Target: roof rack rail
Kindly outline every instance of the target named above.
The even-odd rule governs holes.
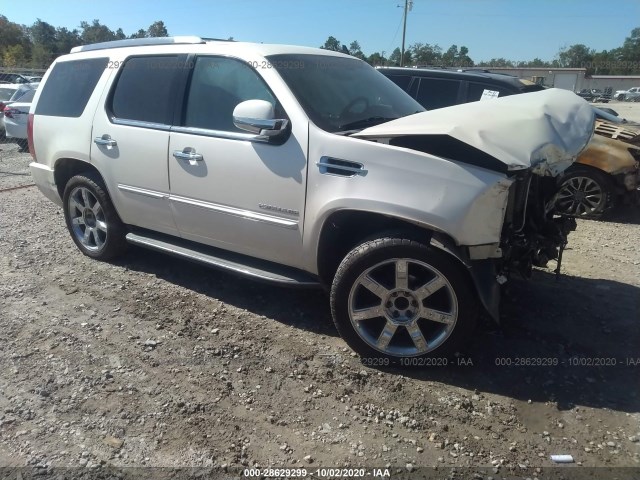
[[[206,43],[205,40],[197,36],[177,36],[173,37],[157,37],[119,40],[104,42],[80,46],[72,48],[70,53],[74,53],[106,49],[115,48],[120,48],[140,46],[166,45],[173,44],[201,44]]]

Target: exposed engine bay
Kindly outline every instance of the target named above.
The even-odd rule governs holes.
[[[549,260],[557,260],[556,274],[560,273],[562,253],[567,243],[567,237],[577,226],[575,218],[557,215],[554,208],[556,189],[555,178],[547,176],[539,176],[526,171],[516,175],[515,182],[511,185],[501,242],[503,256],[500,260],[499,274],[506,277],[515,272],[526,278],[530,278],[533,266],[546,267]]]

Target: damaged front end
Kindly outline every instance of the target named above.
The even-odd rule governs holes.
[[[392,145],[413,150],[500,173],[510,183],[506,208],[494,213],[503,219],[500,240],[491,245],[466,245],[470,260],[467,264],[485,306],[494,319],[498,320],[496,286],[505,282],[511,274],[517,273],[526,278],[531,276],[533,266],[545,267],[550,259],[558,261],[556,272],[560,271],[562,252],[566,245],[568,234],[576,228],[575,218],[557,215],[555,208],[558,176],[571,165],[593,136],[595,115],[591,106],[571,92],[554,89],[539,92],[507,97],[489,102],[476,102],[413,115],[367,129],[355,135],[362,138],[376,139]],[[490,259],[492,267],[490,275],[486,269]]]
[[[549,260],[557,260],[556,275],[560,272],[563,251],[567,244],[568,234],[577,227],[575,218],[555,215],[554,207],[556,187],[555,177],[537,175],[528,170],[515,175],[515,180],[511,187],[503,227],[501,242],[502,257],[499,261],[500,276],[505,279],[514,271],[525,278],[530,278],[533,266],[546,267]]]

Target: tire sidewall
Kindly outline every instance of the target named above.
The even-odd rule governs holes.
[[[383,261],[398,258],[404,258],[421,261],[438,270],[450,283],[455,293],[458,306],[458,317],[455,327],[443,344],[428,353],[419,356],[405,357],[420,359],[445,357],[449,359],[464,346],[471,336],[475,327],[478,313],[477,298],[475,291],[471,285],[468,274],[459,265],[459,261],[450,255],[414,242],[402,245],[402,240],[387,240],[368,242],[359,246],[347,256],[339,268],[332,285],[331,294],[331,308],[335,324],[343,339],[364,359],[370,360],[377,358],[388,360],[392,364],[397,365],[401,363],[400,357],[385,354],[368,345],[359,335],[351,323],[349,313],[349,299],[351,288],[359,276],[369,268]]]
[[[106,260],[112,258],[122,252],[126,248],[126,244],[124,240],[125,231],[124,227],[109,198],[105,188],[100,181],[91,174],[86,173],[72,177],[66,184],[63,196],[63,207],[66,226],[74,242],[83,254],[92,258],[100,260]],[[100,204],[104,213],[107,225],[107,229],[104,246],[98,250],[89,250],[79,241],[74,232],[69,211],[69,199],[73,190],[78,187],[84,187],[91,191]]]

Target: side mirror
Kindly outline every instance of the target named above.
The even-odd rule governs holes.
[[[265,137],[274,137],[286,130],[289,121],[285,119],[274,119],[275,115],[273,105],[267,101],[261,100],[248,100],[238,104],[234,109],[233,114],[233,123],[238,128]]]

